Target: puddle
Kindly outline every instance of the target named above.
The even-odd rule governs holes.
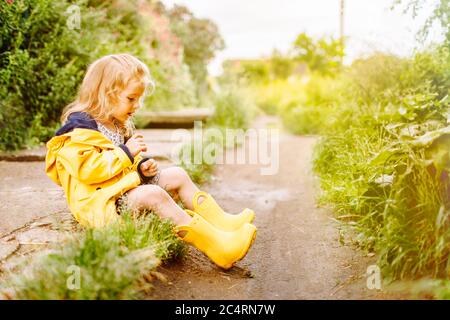
[[[280,189],[275,187],[265,186],[263,187],[258,184],[253,184],[246,181],[236,181],[235,186],[239,186],[239,190],[234,189],[234,187],[220,184],[220,190],[211,191],[217,194],[220,194],[220,198],[225,199],[233,199],[233,201],[245,203],[247,207],[251,208],[260,212],[269,211],[273,210],[278,202],[288,201],[294,199],[289,189]]]

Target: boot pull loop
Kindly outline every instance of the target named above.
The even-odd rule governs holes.
[[[202,203],[205,201],[208,195],[206,192],[203,191],[199,191],[194,195],[193,200],[193,204],[195,211],[200,204],[198,202],[199,197],[201,196],[205,197],[205,198]]]
[[[180,225],[182,226],[177,226],[174,228],[175,234],[178,238],[182,239],[182,240],[186,238],[186,237],[190,231],[190,227],[185,225]],[[182,235],[179,234],[182,233]]]

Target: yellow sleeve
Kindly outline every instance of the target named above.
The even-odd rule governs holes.
[[[142,159],[143,159],[145,158],[141,156],[141,153],[140,153],[134,157],[134,163],[132,165],[132,169],[133,171],[137,171],[138,168],[137,167],[139,163]]]
[[[103,150],[98,147],[78,143],[70,142],[60,149],[58,153],[59,160],[69,174],[75,177],[82,182],[88,184],[94,184],[106,181],[120,173],[127,167],[133,165],[133,164],[127,154],[119,147],[107,150]],[[138,164],[135,159],[134,163]]]

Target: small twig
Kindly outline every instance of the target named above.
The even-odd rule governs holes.
[[[287,222],[287,223],[295,228],[302,233],[305,234],[305,231],[301,228],[291,223]]]
[[[239,283],[237,283],[228,288],[228,290],[229,290],[239,285]]]

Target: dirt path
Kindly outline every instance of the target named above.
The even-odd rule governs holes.
[[[379,299],[387,296],[380,292],[368,290],[366,286],[366,268],[373,263],[373,258],[368,258],[353,248],[340,245],[338,238],[338,230],[329,210],[315,207],[315,197],[318,191],[318,184],[311,171],[311,154],[316,138],[295,136],[283,132],[280,136],[279,161],[279,171],[277,175],[262,176],[258,165],[218,165],[213,183],[204,186],[228,212],[238,212],[248,206],[256,211],[255,225],[259,228],[256,241],[245,259],[239,262],[236,267],[226,272],[216,267],[205,257],[195,249],[191,249],[188,258],[180,262],[172,262],[163,266],[159,270],[167,277],[167,281],[157,281],[150,299]],[[272,125],[276,118],[258,118],[254,127],[259,128]]]

